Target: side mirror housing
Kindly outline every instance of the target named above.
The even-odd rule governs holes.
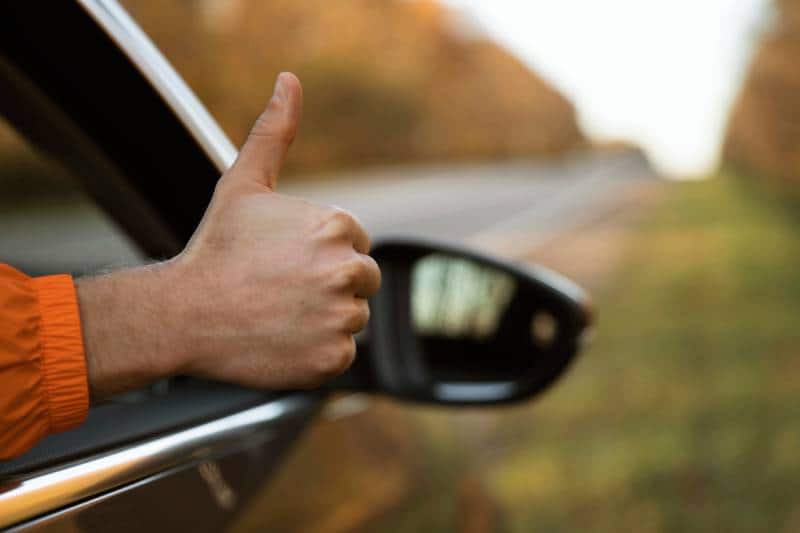
[[[500,260],[462,247],[415,239],[389,239],[375,245],[372,254],[381,268],[383,279],[381,291],[370,300],[371,320],[367,330],[359,340],[357,361],[349,371],[333,383],[337,388],[382,393],[401,399],[440,404],[480,405],[520,401],[531,397],[549,387],[566,369],[586,340],[591,320],[588,295],[566,278],[540,267],[531,267]]]

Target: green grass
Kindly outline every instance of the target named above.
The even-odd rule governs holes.
[[[595,345],[553,393],[533,412],[510,415],[529,429],[510,431],[511,453],[485,467],[492,493],[498,498],[507,518],[505,526],[512,531],[550,530],[637,531],[775,531],[800,529],[800,239],[795,214],[768,192],[742,180],[725,175],[705,182],[677,184],[636,237],[629,262],[610,288],[598,297],[599,321]]]
[[[500,517],[491,529],[502,531],[800,531],[800,233],[795,206],[749,181],[725,175],[703,182],[675,184],[632,239],[628,261],[605,291],[596,296],[599,320],[595,342],[557,387],[537,402],[509,410],[474,413],[421,412],[416,417],[429,466],[412,499],[379,524],[382,531],[454,529],[471,511],[459,503],[459,487],[465,476],[480,478]]]

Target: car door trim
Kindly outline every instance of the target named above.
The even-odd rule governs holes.
[[[319,401],[313,394],[295,393],[275,401],[255,407],[200,425],[67,466],[24,478],[10,479],[0,482],[0,529],[28,520],[147,477],[162,471],[188,464],[226,452],[232,447],[241,447],[244,440],[270,438],[270,426],[281,419],[310,416],[318,407]]]
[[[159,94],[196,141],[208,155],[221,173],[231,166],[237,155],[236,149],[200,101],[148,37],[116,0],[78,0],[78,2],[95,21],[120,48]]]

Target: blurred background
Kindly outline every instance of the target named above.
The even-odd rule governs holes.
[[[375,235],[395,231],[456,239],[516,260],[539,263],[568,275],[592,291],[599,317],[594,342],[560,383],[536,401],[509,408],[451,410],[398,404],[383,399],[349,396],[332,401],[235,525],[234,531],[687,531],[800,531],[800,293],[798,221],[800,193],[800,0],[561,1],[403,0],[180,0],[123,0],[125,6],[183,76],[237,146],[269,98],[277,72],[290,69],[303,81],[306,103],[302,127],[280,182],[283,192],[350,208]],[[79,273],[143,260],[117,229],[61,171],[25,144],[5,123],[0,123],[0,245],[3,260],[36,274],[55,263]]]

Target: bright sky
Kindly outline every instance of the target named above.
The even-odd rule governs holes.
[[[515,53],[569,97],[576,105],[583,130],[596,139],[628,139],[643,147],[657,166],[674,176],[703,173],[716,163],[729,108],[737,93],[760,30],[768,19],[770,0],[444,0],[446,4],[469,11],[490,36]]]

